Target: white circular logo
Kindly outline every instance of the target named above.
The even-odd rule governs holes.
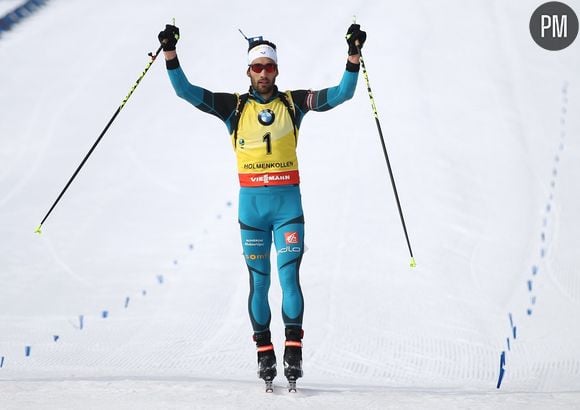
[[[258,115],[258,121],[263,125],[267,126],[271,125],[274,121],[275,119],[275,115],[273,111],[269,109],[263,109]]]

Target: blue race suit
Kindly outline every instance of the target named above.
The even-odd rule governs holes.
[[[304,251],[304,221],[299,184],[298,167],[295,152],[300,125],[305,114],[309,111],[326,111],[353,97],[360,65],[348,62],[340,83],[336,86],[315,91],[309,90],[298,90],[282,93],[275,87],[272,97],[266,101],[252,89],[242,97],[237,94],[212,92],[189,83],[176,58],[166,62],[170,80],[177,95],[189,102],[197,108],[220,118],[226,125],[230,134],[238,160],[238,171],[240,179],[239,206],[238,213],[243,251],[250,277],[249,314],[254,332],[263,332],[269,329],[271,317],[268,295],[271,269],[270,254],[273,240],[277,253],[277,268],[283,296],[282,307],[282,317],[286,327],[302,327],[304,304],[299,278],[300,265]],[[270,156],[273,151],[286,153],[280,157]],[[248,155],[262,150],[264,154],[260,157]]]

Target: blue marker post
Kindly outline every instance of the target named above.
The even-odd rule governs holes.
[[[28,357],[31,355],[31,346],[25,346],[25,356]]]
[[[515,326],[513,321],[513,317],[511,313],[509,313],[509,316],[510,326],[512,330],[513,339],[515,340],[517,335],[516,334],[516,326]]]
[[[499,389],[501,386],[502,381],[504,376],[505,370],[505,351],[502,351],[501,355],[500,356],[500,364],[499,375],[497,384],[496,388]]]

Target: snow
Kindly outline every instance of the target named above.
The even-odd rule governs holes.
[[[23,1],[21,0],[0,0],[0,16],[2,17],[6,14],[11,12],[23,3]]]
[[[559,52],[547,52],[533,43],[527,25],[537,2],[519,1],[305,2],[253,4],[218,1],[115,2],[54,0],[0,37],[0,361],[0,407],[4,409],[158,408],[577,408],[580,397],[580,276],[577,253],[580,162],[579,88],[576,80],[580,65],[579,41]],[[198,111],[173,95],[162,60],[156,61],[44,226],[40,237],[32,232],[140,74],[157,45],[156,33],[174,17],[181,30],[179,58],[190,80],[215,91],[246,91],[245,44],[237,29],[278,43],[281,74],[277,81],[282,89],[322,88],[339,82],[347,51],[343,37],[354,13],[369,35],[364,54],[417,265],[412,268],[362,74],[354,99],[329,112],[308,114],[303,123],[299,148],[308,250],[300,270],[305,299],[304,377],[295,396],[286,393],[282,376],[275,380],[276,392],[267,396],[255,374],[255,354],[247,310],[248,281],[239,243],[235,162],[225,127],[219,120]],[[283,330],[279,313],[280,292],[275,278],[271,292],[274,343],[281,357]],[[497,389],[502,351],[506,356],[501,389]],[[578,0],[566,3],[580,12]]]

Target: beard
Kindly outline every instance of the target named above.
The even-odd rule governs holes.
[[[263,79],[259,79],[261,80],[252,81],[252,86],[258,93],[263,94],[269,94],[273,92],[275,81],[271,81]]]

